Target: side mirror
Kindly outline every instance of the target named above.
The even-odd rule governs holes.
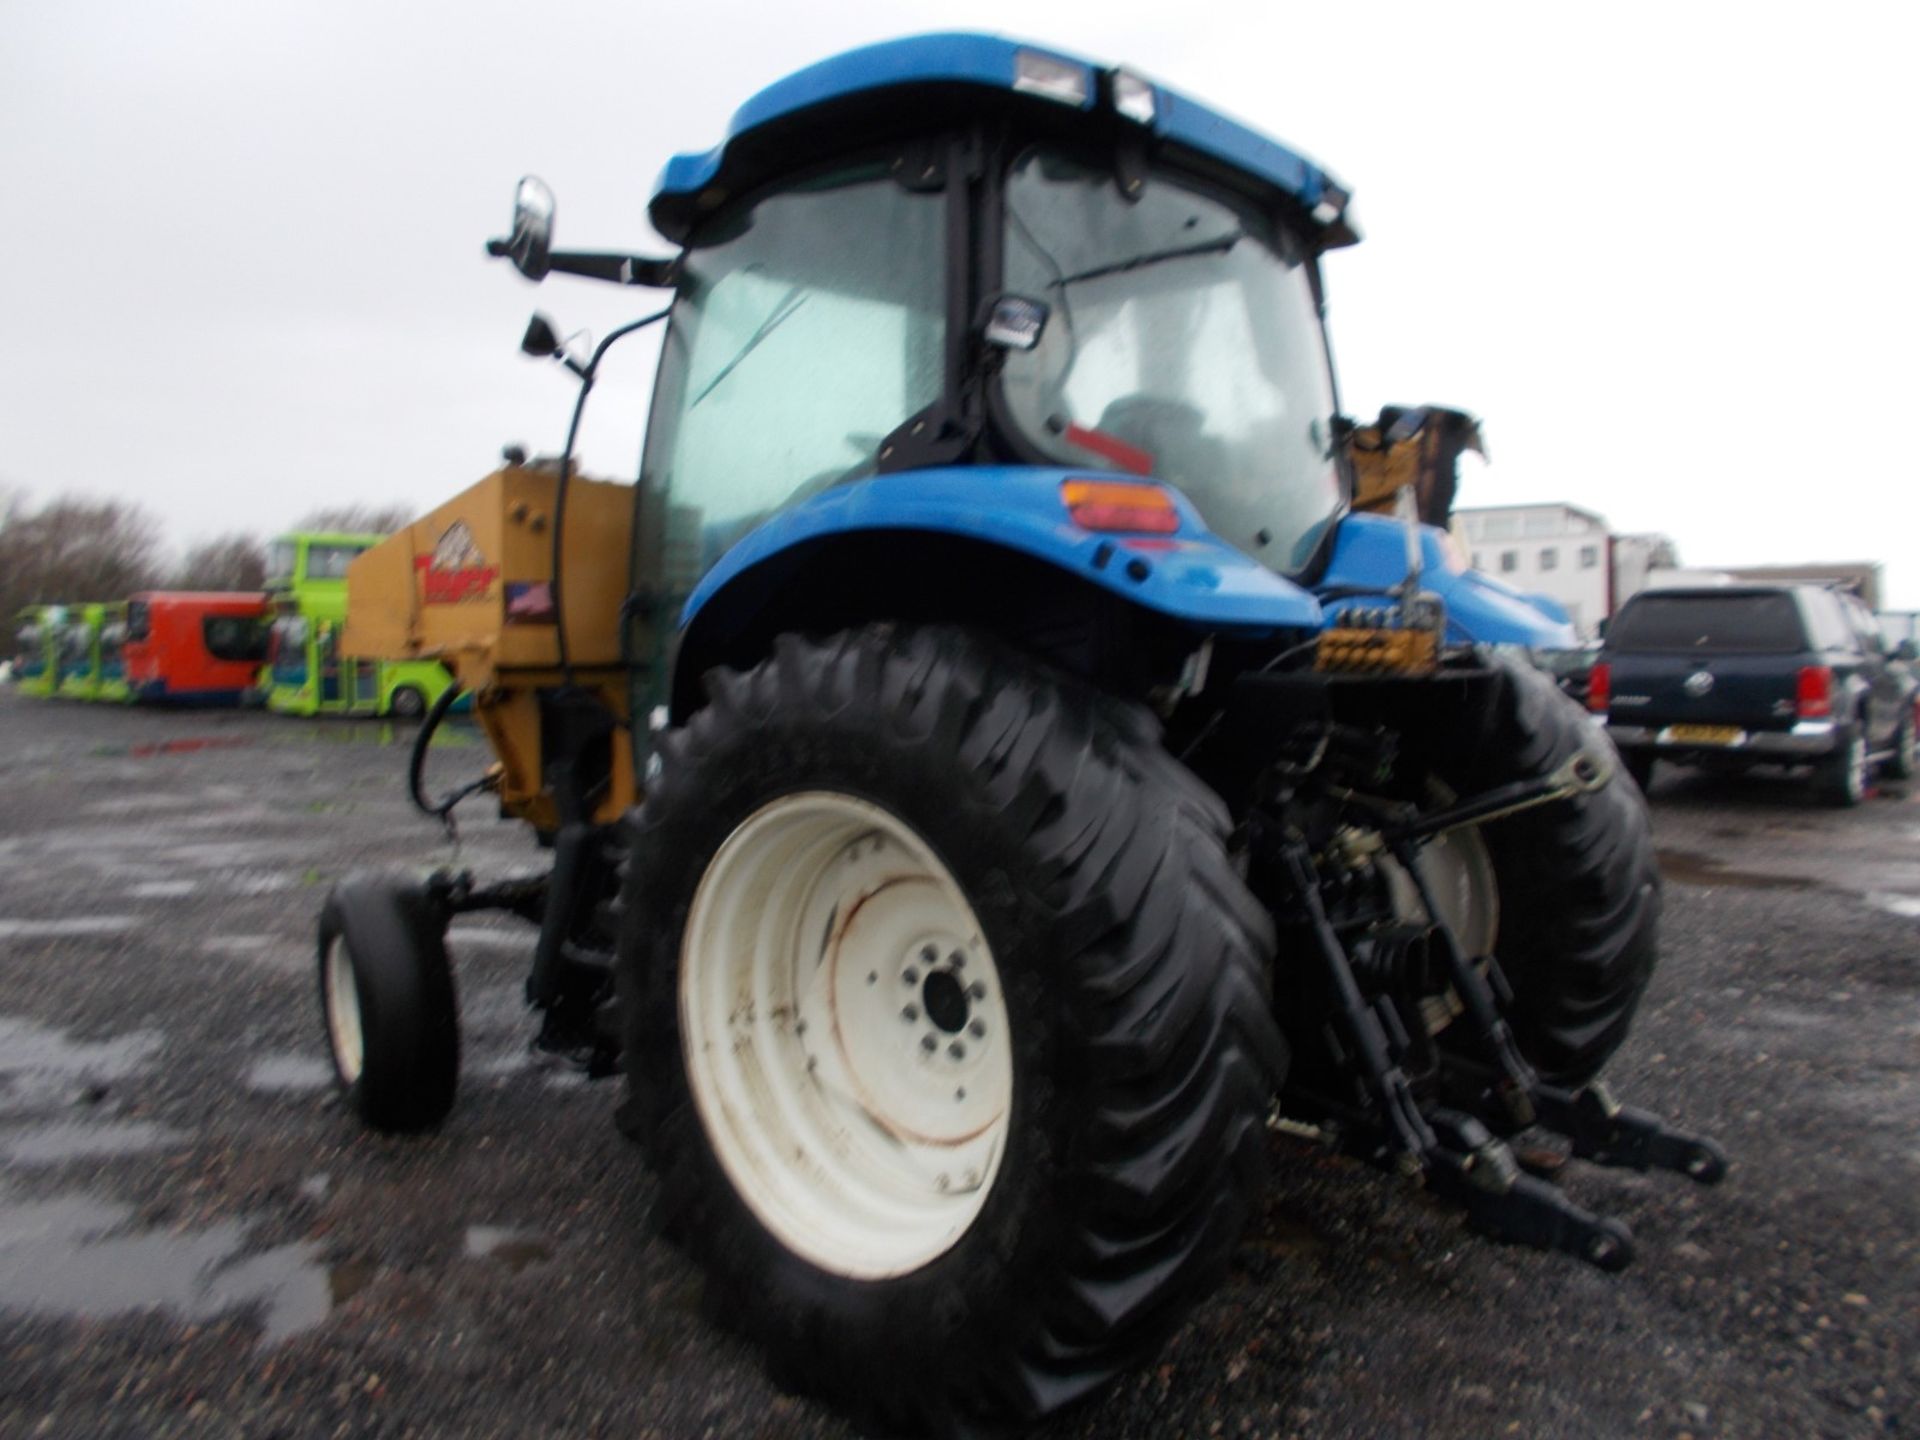
[[[988,345],[1004,350],[1025,352],[1032,351],[1039,344],[1050,316],[1049,306],[1042,301],[1025,296],[1006,294],[992,301],[982,328],[982,337]]]
[[[495,254],[505,254],[526,278],[536,281],[543,279],[551,268],[550,255],[553,221],[556,207],[552,191],[538,177],[528,176],[522,179],[516,188],[512,231],[506,242],[492,241],[488,249]]]

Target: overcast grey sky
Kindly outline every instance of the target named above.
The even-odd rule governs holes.
[[[565,377],[517,355],[524,317],[537,303],[565,327],[605,331],[652,297],[564,279],[535,290],[481,250],[505,225],[515,178],[538,172],[557,190],[562,245],[648,249],[645,199],[666,156],[715,144],[732,109],[765,82],[850,45],[926,29],[989,28],[1133,66],[1241,116],[1319,159],[1354,188],[1367,242],[1328,260],[1336,351],[1349,410],[1432,399],[1483,415],[1495,463],[1470,478],[1463,504],[1565,499],[1602,511],[1618,528],[1668,531],[1689,564],[1868,558],[1886,561],[1891,605],[1920,609],[1920,448],[1913,429],[1920,305],[1913,147],[1920,134],[1920,9],[1902,4],[1316,5],[913,3],[405,3],[401,0],[0,0],[0,295],[0,485],[137,498],[163,517],[176,544],[235,527],[268,532],[325,500],[439,501],[486,472],[504,440],[557,449],[572,399]]]

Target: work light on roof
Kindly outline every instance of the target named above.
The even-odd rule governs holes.
[[[1152,83],[1123,69],[1113,74],[1112,90],[1114,111],[1121,116],[1143,125],[1151,124],[1155,117],[1155,93]]]
[[[1039,51],[1022,49],[1015,56],[1014,89],[1073,105],[1084,106],[1089,98],[1087,70],[1082,66]]]
[[[1348,192],[1328,181],[1323,186],[1320,198],[1313,207],[1312,216],[1316,224],[1331,225],[1342,218],[1350,200]]]

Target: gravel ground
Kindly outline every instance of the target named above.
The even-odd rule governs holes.
[[[438,1136],[400,1143],[362,1134],[331,1097],[314,996],[311,923],[327,884],[350,867],[439,862],[445,850],[400,794],[406,736],[375,725],[137,711],[32,701],[0,696],[0,1323],[0,1435],[843,1437],[843,1422],[770,1384],[754,1355],[703,1314],[699,1274],[641,1234],[653,1184],[610,1124],[617,1090],[533,1062],[519,996],[531,932],[468,918],[455,927],[466,1042],[461,1105]],[[1737,1167],[1721,1188],[1574,1166],[1563,1180],[1582,1202],[1632,1224],[1641,1259],[1622,1277],[1471,1239],[1451,1212],[1383,1178],[1275,1140],[1277,1182],[1226,1283],[1157,1360],[1048,1428],[1047,1437],[1312,1436],[1841,1436],[1920,1432],[1920,797],[1890,786],[1854,812],[1821,811],[1787,780],[1717,780],[1662,773],[1653,806],[1668,884],[1665,963],[1612,1077],[1623,1096],[1722,1140]],[[464,861],[492,874],[540,865],[524,831],[476,816],[463,827]],[[485,752],[470,744],[437,752],[443,773],[476,772]]]

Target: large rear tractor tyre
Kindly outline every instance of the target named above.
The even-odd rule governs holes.
[[[369,1127],[386,1132],[417,1132],[435,1127],[451,1109],[457,1086],[459,1044],[457,1004],[444,939],[445,916],[420,884],[386,875],[355,875],[342,880],[327,897],[319,924],[319,986],[322,1017],[343,1102]]]
[[[1563,1086],[1580,1086],[1596,1076],[1624,1038],[1657,962],[1660,881],[1647,804],[1636,778],[1617,770],[1602,788],[1481,825],[1476,832],[1492,865],[1496,895],[1481,898],[1480,910],[1493,912],[1493,951],[1516,996],[1508,1017],[1521,1051],[1546,1080]],[[1439,736],[1432,763],[1450,788],[1464,795],[1552,773],[1582,749],[1612,758],[1611,749],[1581,708],[1566,698],[1549,679],[1526,667],[1503,664],[1494,695],[1479,716]]]
[[[662,742],[662,767],[636,817],[619,967],[628,1020],[629,1128],[662,1180],[653,1222],[704,1265],[717,1314],[760,1342],[782,1382],[819,1393],[888,1432],[1018,1427],[1075,1400],[1151,1350],[1217,1281],[1263,1183],[1266,1115],[1287,1059],[1270,1007],[1271,924],[1228,862],[1226,810],[1161,750],[1151,718],[966,631],[874,627],[816,643],[788,637],[755,669],[709,676],[710,704]]]

